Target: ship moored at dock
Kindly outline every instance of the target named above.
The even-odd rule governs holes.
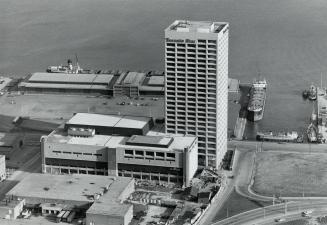
[[[295,131],[289,132],[280,132],[276,133],[269,131],[271,132],[257,132],[257,136],[256,137],[258,141],[263,141],[282,142],[296,142],[298,143],[303,142],[303,138]]]
[[[252,85],[250,92],[250,98],[248,106],[248,114],[247,116],[248,120],[253,121],[258,121],[262,119],[263,117],[265,106],[266,97],[266,93],[267,83],[265,79],[261,80],[255,80]]]

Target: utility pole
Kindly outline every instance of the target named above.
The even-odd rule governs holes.
[[[273,196],[273,205],[275,205],[275,193]]]
[[[322,71],[320,74],[320,87],[322,91]]]

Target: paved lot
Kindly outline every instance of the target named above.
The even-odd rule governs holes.
[[[139,98],[138,100],[125,97],[110,98],[101,96],[97,97],[80,95],[68,95],[40,94],[28,95],[6,94],[0,97],[0,102],[1,106],[0,110],[0,114],[11,116],[28,116],[32,118],[47,120],[47,121],[52,120],[69,119],[73,113],[80,112],[100,113],[109,114],[123,114],[145,116],[162,117],[164,113],[163,109],[164,105],[164,101],[163,97],[157,98],[149,97]]]

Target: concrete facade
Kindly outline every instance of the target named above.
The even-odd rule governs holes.
[[[42,136],[41,141],[42,172],[53,174],[79,174],[108,175],[130,177],[138,179],[143,179],[176,183],[181,183],[188,186],[197,169],[197,158],[198,152],[197,137],[188,135],[157,134],[147,135],[138,135],[148,132],[153,123],[152,118],[124,116],[78,113],[71,118],[65,125],[61,126],[47,136]]]
[[[21,213],[25,204],[25,199],[21,199],[13,198],[10,196],[1,201],[0,204],[0,218],[9,219],[16,219]]]
[[[165,129],[167,133],[196,135],[198,138],[198,161],[200,166],[207,166],[218,167],[227,149],[227,137],[228,83],[228,35],[229,24],[224,22],[215,22],[181,21],[177,20],[165,30],[165,118],[166,120]]]
[[[47,137],[43,137],[41,141],[42,163],[42,172],[54,174],[84,174],[107,175],[131,177],[139,179],[144,179],[177,183],[182,183],[187,186],[197,170],[197,139],[194,137],[189,137],[174,135],[170,137],[154,136],[141,136],[135,135],[131,137],[96,135],[92,137],[73,137],[69,136],[65,133],[54,132]],[[147,146],[147,143],[129,143],[128,140],[137,137],[147,137],[147,141],[160,141],[163,139],[170,139],[171,141],[168,146]]]
[[[5,159],[5,155],[0,155],[0,181],[2,181],[6,179],[6,166]]]

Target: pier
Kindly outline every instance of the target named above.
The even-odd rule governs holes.
[[[241,96],[240,95],[240,100],[239,102],[241,107],[239,113],[238,117],[237,117],[234,129],[234,136],[236,140],[243,140],[244,133],[247,121],[247,113],[248,113],[247,109],[249,101],[249,94],[251,87],[250,85],[246,84],[241,84],[239,85]]]
[[[319,134],[323,135],[322,136],[322,143],[325,143],[327,139],[327,96],[326,89],[324,89],[317,87],[317,108],[318,126]]]

